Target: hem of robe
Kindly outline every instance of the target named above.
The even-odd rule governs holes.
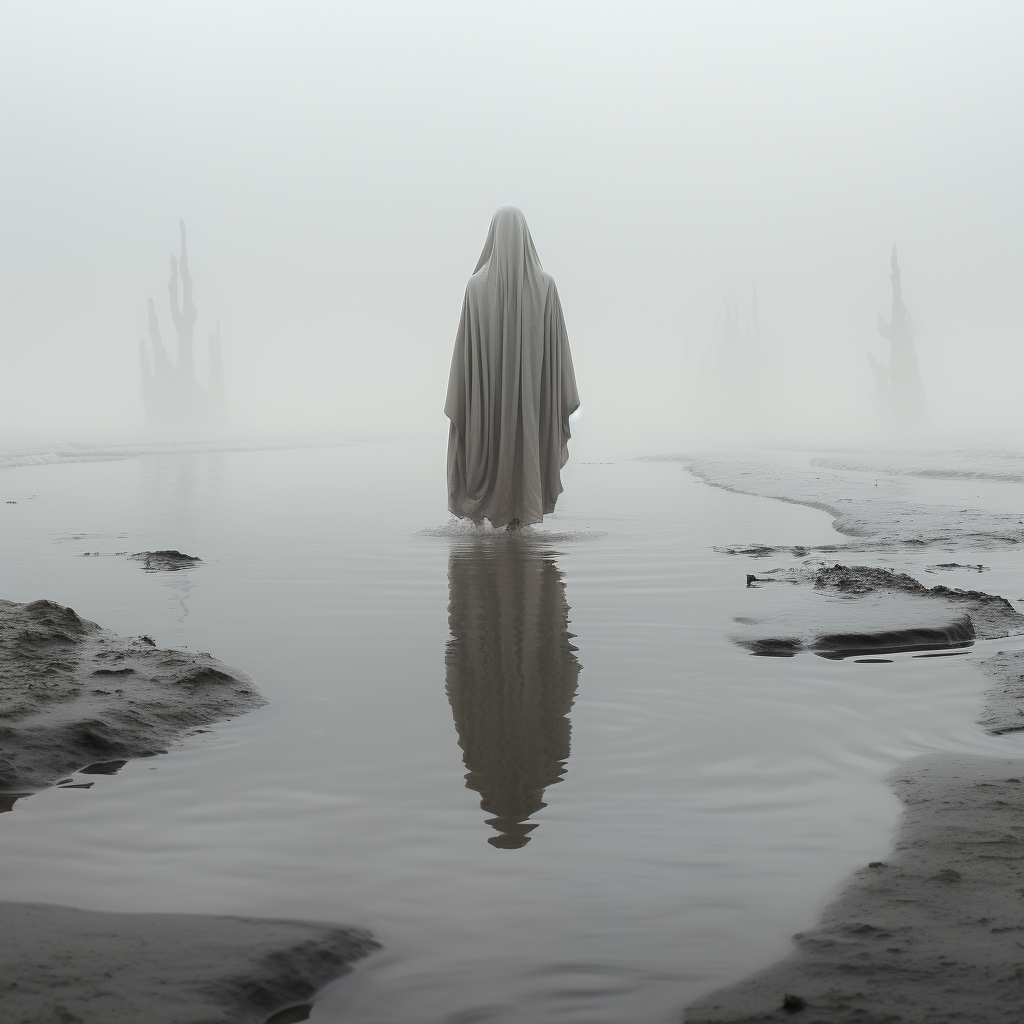
[[[469,520],[477,526],[482,525],[483,521],[487,520],[495,530],[502,529],[514,520],[518,520],[522,527],[543,524],[543,516],[551,514],[555,511],[555,503],[551,503],[550,509],[546,507],[538,519],[536,513],[521,512],[517,514],[497,513],[493,516],[484,513],[477,517],[448,505],[449,512],[457,518]]]
[[[541,512],[510,509],[496,510],[493,516],[487,511],[481,511],[477,516],[465,510],[463,499],[469,500],[463,474],[459,471],[453,480],[453,470],[458,464],[452,455],[461,446],[464,450],[464,441],[460,431],[450,416],[448,463],[448,510],[455,518],[468,520],[478,527],[486,519],[495,530],[502,529],[514,520],[519,520],[521,527],[543,524],[543,517],[554,513],[557,500],[565,490],[561,485],[560,473],[568,461],[568,443],[571,438],[567,418],[580,407],[578,401],[565,417],[559,456],[558,487],[554,497],[543,503]],[[477,498],[475,502],[485,507],[494,504],[492,497]]]

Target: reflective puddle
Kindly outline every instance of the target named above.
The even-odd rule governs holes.
[[[47,901],[100,910],[202,912],[315,919],[370,926],[385,947],[324,993],[308,1019],[359,1024],[676,1022],[684,1003],[787,952],[789,935],[808,926],[849,871],[885,854],[899,807],[880,777],[898,760],[925,750],[1019,753],[1019,738],[986,736],[973,724],[984,679],[970,667],[988,644],[921,651],[832,650],[827,656],[755,657],[731,640],[737,620],[763,617],[765,592],[746,588],[746,575],[797,561],[715,553],[711,547],[730,543],[821,544],[838,540],[823,512],[713,489],[664,463],[569,464],[559,512],[531,536],[444,534],[444,447],[379,443],[329,449],[188,456],[4,470],[2,549],[5,599],[55,599],[116,632],[208,652],[251,675],[274,705],[219,726],[158,758],[92,766],[62,786],[18,800],[0,820],[4,899]],[[174,551],[203,559],[164,572],[118,553]],[[997,567],[976,588],[1010,576],[1012,555],[970,558]]]

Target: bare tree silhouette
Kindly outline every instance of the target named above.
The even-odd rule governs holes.
[[[194,331],[198,313],[193,300],[193,284],[189,269],[185,223],[180,221],[180,257],[170,256],[170,275],[168,283],[169,304],[177,340],[176,363],[172,364],[160,336],[159,323],[153,299],[149,300],[149,330],[152,360],[144,339],[140,341],[141,393],[148,420],[152,426],[170,428],[202,426],[222,421],[224,417],[224,374],[219,322],[210,338],[208,387],[204,390],[195,377],[193,345]]]
[[[890,322],[877,313],[877,332],[890,342],[888,368],[883,366],[869,354],[869,363],[876,381],[877,393],[874,403],[886,424],[904,430],[919,428],[927,425],[927,406],[918,368],[918,361],[913,340],[917,330],[902,300],[901,272],[898,264],[896,243],[894,243],[890,259],[892,290],[892,302]]]

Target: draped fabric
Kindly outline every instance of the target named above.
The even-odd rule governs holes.
[[[479,524],[486,518],[497,529],[517,520],[523,525],[542,522],[544,514],[552,513],[561,490],[560,469],[568,460],[569,416],[580,406],[566,330],[555,282],[542,268],[523,214],[516,207],[502,207],[495,213],[477,267],[468,284],[452,360],[445,411],[451,422],[447,463],[449,511]]]

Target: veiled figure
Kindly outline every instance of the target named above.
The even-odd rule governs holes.
[[[580,669],[571,640],[564,582],[552,558],[514,536],[497,543],[480,541],[453,549],[449,564],[449,623],[452,637],[446,648],[446,687],[467,770],[466,785],[480,794],[482,809],[494,816],[487,821],[498,833],[487,840],[497,848],[514,849],[524,846],[536,824],[527,820],[544,805],[544,790],[562,779],[570,750],[570,724],[567,716],[573,704]]]
[[[477,267],[468,284],[452,360],[445,411],[451,421],[447,465],[449,511],[479,524],[486,518],[496,528],[540,523],[553,510],[561,490],[560,469],[568,460],[569,417],[580,405],[565,325],[555,282],[543,270],[522,212],[508,205],[495,212]]]

